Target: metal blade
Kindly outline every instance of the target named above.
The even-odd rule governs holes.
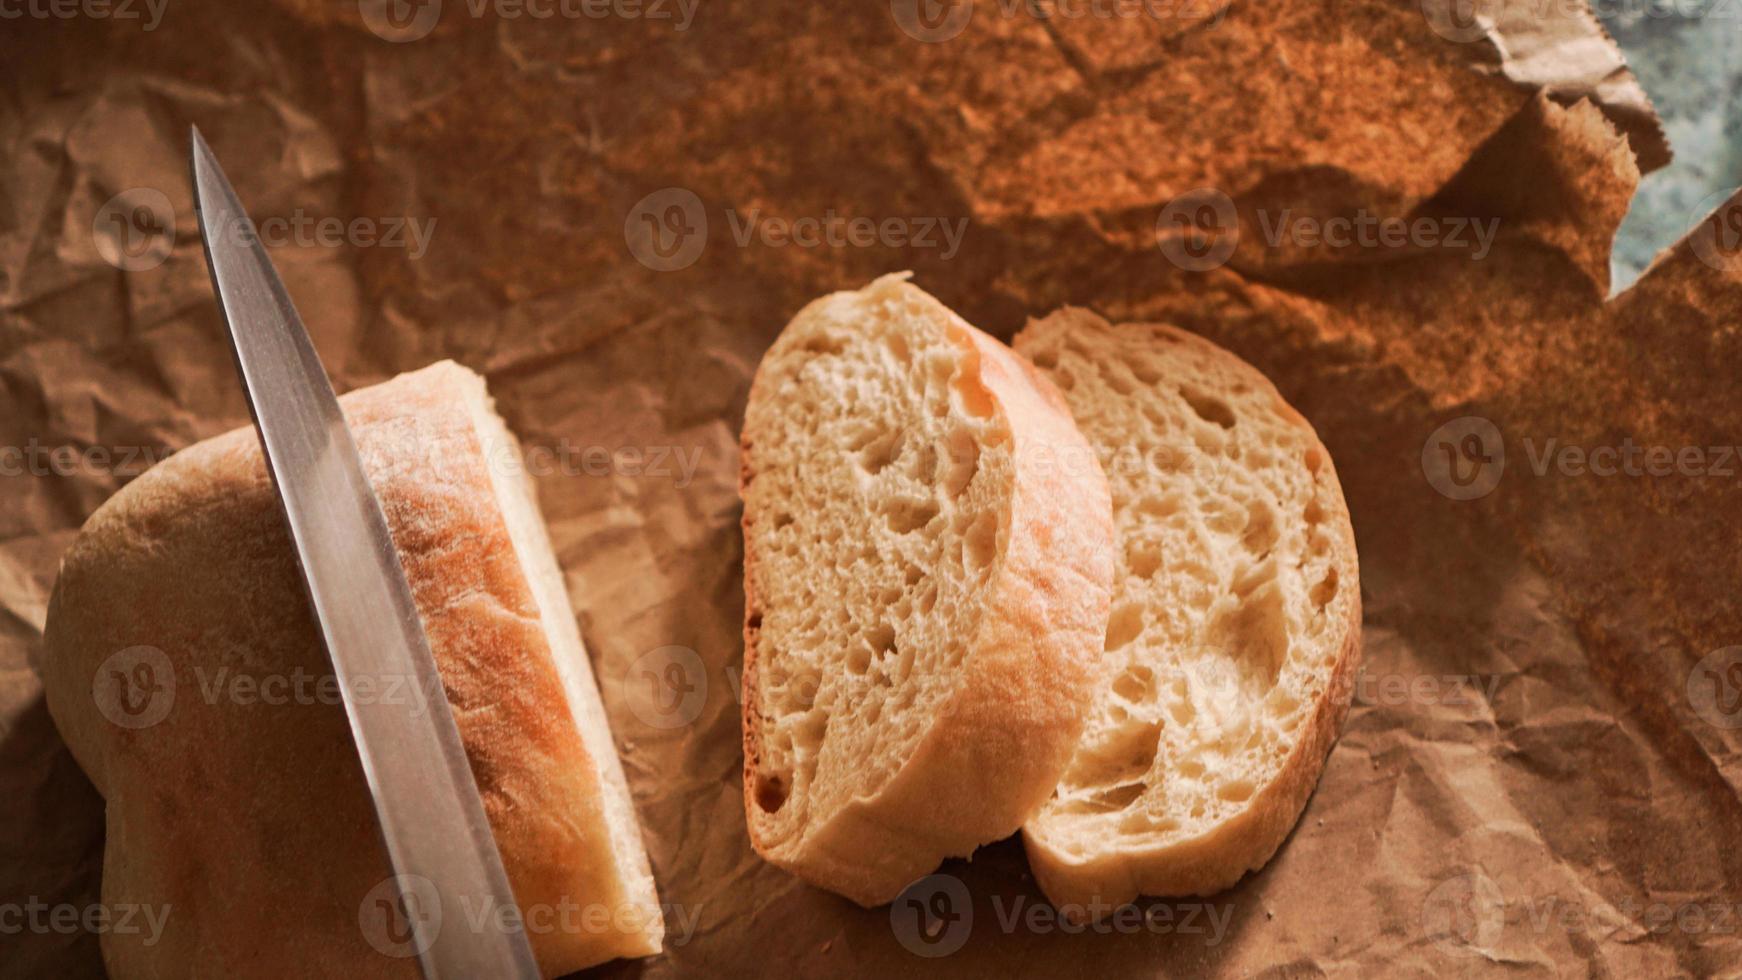
[[[419,960],[427,978],[528,977],[539,976],[500,858],[394,544],[328,379],[306,331],[252,224],[198,129],[192,132],[192,168],[197,208],[209,266],[273,481],[277,487],[315,614],[327,644],[379,821]],[[427,694],[427,711],[384,697],[357,697],[358,690],[384,691],[391,681]],[[433,892],[439,908],[426,908]]]

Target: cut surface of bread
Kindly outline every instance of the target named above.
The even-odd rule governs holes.
[[[66,557],[49,607],[42,667],[50,712],[78,761],[105,799],[107,828],[102,901],[167,910],[161,935],[105,931],[102,954],[116,977],[237,976],[418,976],[415,952],[389,906],[391,874],[342,704],[297,572],[296,560],[253,428],[243,427],[179,452],[123,488],[91,517]],[[611,958],[658,953],[665,928],[634,809],[590,665],[516,443],[493,409],[481,377],[449,361],[346,395],[340,400],[396,544],[542,973],[555,977]],[[494,910],[441,908],[442,928],[471,928]],[[418,711],[415,689],[388,679],[358,696],[401,699]],[[117,712],[118,701],[161,709],[134,721]]]
[[[744,694],[745,806],[753,846],[770,861],[867,906],[885,902],[944,860],[1013,833],[1054,788],[1080,732],[1096,681],[1112,571],[1110,509],[1104,477],[1055,390],[1028,363],[898,276],[885,276],[862,290],[825,296],[800,311],[767,353],[752,384],[742,438],[746,606]]]
[[[1014,341],[1063,391],[1084,434],[1100,453],[1111,486],[1117,539],[1115,590],[1106,636],[1105,682],[1078,748],[1052,798],[1023,829],[1036,879],[1049,898],[1079,919],[1105,913],[1141,895],[1209,894],[1224,889],[1268,861],[1299,816],[1344,718],[1359,655],[1360,595],[1352,526],[1332,461],[1311,427],[1255,368],[1206,340],[1169,326],[1109,323],[1089,311],[1068,308],[1028,325]]]

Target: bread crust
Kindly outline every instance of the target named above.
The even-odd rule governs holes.
[[[332,673],[299,580],[293,549],[252,427],[238,429],[183,450],[126,486],[92,516],[65,558],[47,616],[43,672],[51,716],[108,805],[103,901],[169,908],[161,941],[110,931],[101,938],[108,971],[118,977],[281,975],[291,965],[308,976],[418,976],[415,960],[382,954],[362,921],[365,899],[391,874],[337,687],[315,681]],[[542,972],[551,977],[619,956],[656,952],[663,930],[642,851],[638,868],[612,853],[600,767],[578,733],[531,590],[490,485],[487,462],[469,410],[483,394],[482,378],[446,361],[340,399],[401,557],[517,899],[524,910],[544,908],[560,923],[562,902],[622,909],[629,927],[528,929]],[[143,644],[160,652],[174,699],[162,721],[140,729],[121,728],[102,712],[91,692],[108,657]],[[367,696],[416,700],[412,688],[390,682]],[[444,928],[467,928],[467,909],[444,909]]]
[[[1336,504],[1329,525],[1335,526],[1351,597],[1338,628],[1341,638],[1311,716],[1301,725],[1297,742],[1273,779],[1260,787],[1243,810],[1196,837],[1153,847],[1107,849],[1086,857],[1067,852],[1031,826],[1024,828],[1024,845],[1036,880],[1046,896],[1076,922],[1101,917],[1143,895],[1173,896],[1214,894],[1233,886],[1247,873],[1264,867],[1290,833],[1311,796],[1348,713],[1360,660],[1362,615],[1355,538],[1331,455],[1307,420],[1283,399],[1265,375],[1232,353],[1195,334],[1168,325],[1120,325],[1111,329],[1143,329],[1190,344],[1235,368],[1254,385],[1274,396],[1279,413],[1306,432],[1323,459],[1322,475]],[[1034,345],[1033,323],[1013,341],[1020,352]],[[1092,317],[1103,326],[1106,322],[1088,311],[1066,309],[1064,315]]]
[[[744,694],[745,808],[753,845],[769,861],[865,906],[884,904],[943,860],[1012,834],[1054,789],[1080,733],[1096,687],[1113,571],[1111,504],[1105,478],[1056,389],[1024,358],[970,326],[900,277],[884,277],[861,292],[868,296],[890,289],[915,294],[949,316],[951,337],[963,348],[965,380],[978,386],[1009,425],[1016,464],[1006,550],[983,606],[984,611],[958,685],[908,759],[881,788],[780,838],[755,798],[760,751],[758,557],[750,530],[758,515],[744,513],[746,590]],[[741,496],[756,476],[751,460],[755,435],[747,427],[742,442]],[[750,400],[768,397],[760,371]]]

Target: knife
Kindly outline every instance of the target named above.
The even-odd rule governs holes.
[[[539,977],[538,970],[443,688],[403,568],[330,383],[302,322],[238,198],[198,129],[193,128],[191,157],[196,206],[209,269],[269,470],[285,514],[307,590],[329,653],[392,867],[394,885],[426,978]],[[357,696],[358,686],[403,680],[428,697],[428,711],[388,699]],[[475,928],[478,908],[490,911],[484,928]]]

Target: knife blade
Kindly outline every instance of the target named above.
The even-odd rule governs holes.
[[[324,637],[371,795],[416,954],[425,977],[539,977],[538,971],[474,780],[394,543],[325,370],[289,296],[241,203],[200,132],[193,128],[191,157],[196,206],[207,262],[270,473],[285,514],[313,610]],[[428,697],[428,710],[419,711],[397,699],[358,697],[358,691],[389,681],[407,682]],[[479,907],[491,910],[484,928],[474,928]]]

